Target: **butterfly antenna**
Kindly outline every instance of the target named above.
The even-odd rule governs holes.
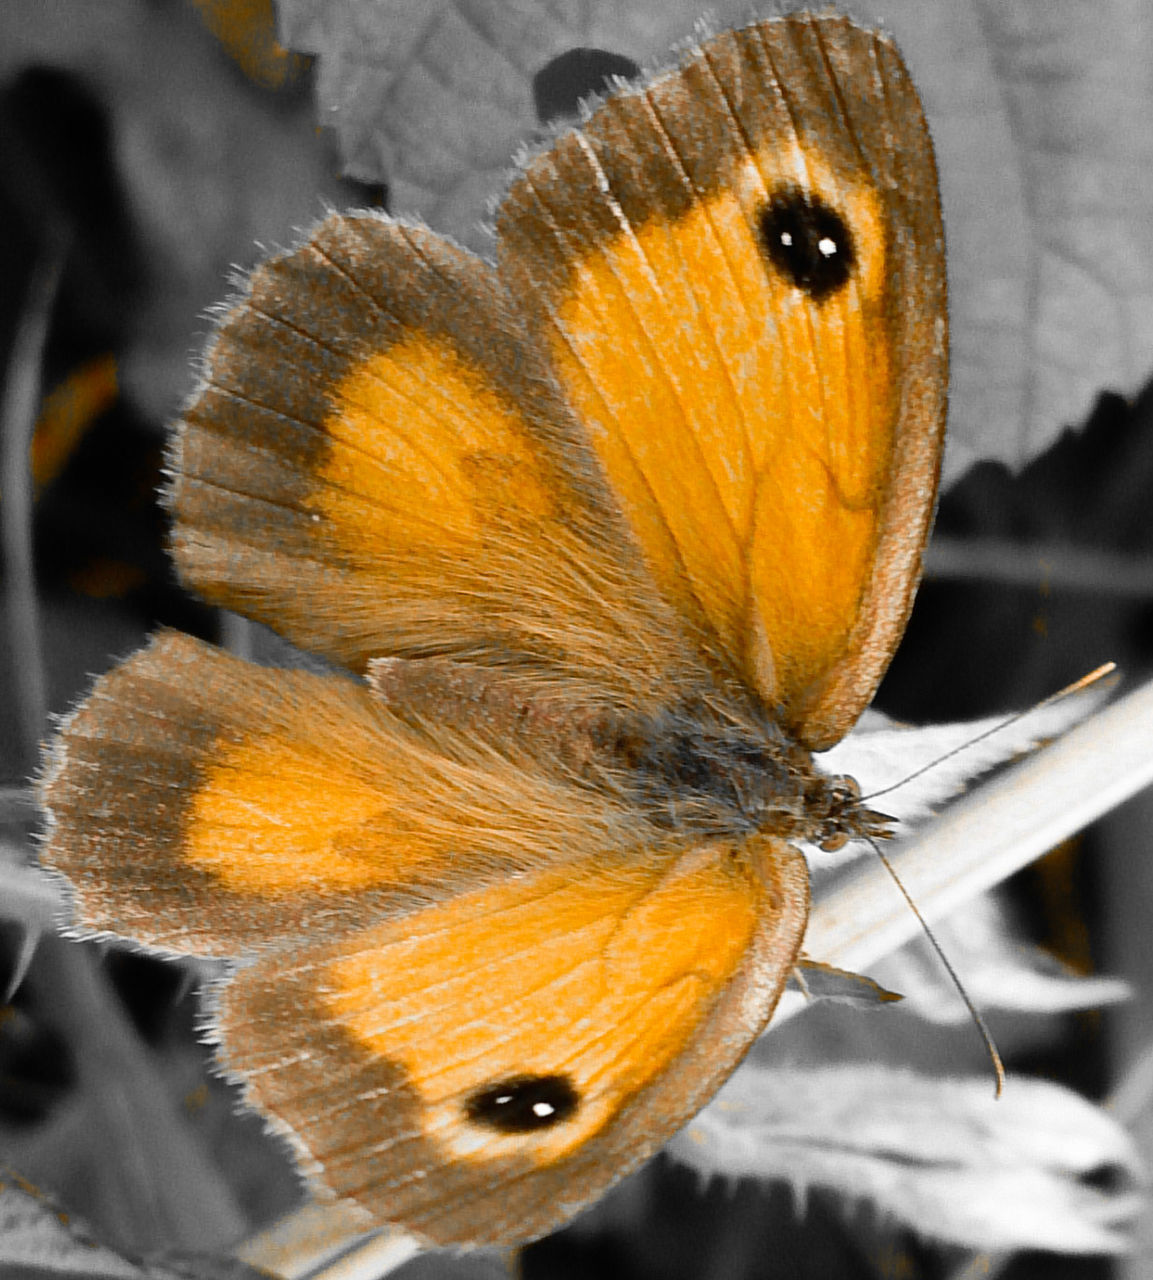
[[[954,967],[891,862],[876,842],[869,838],[870,844],[921,926],[923,931],[964,1003],[983,1041],[995,1074],[995,1097],[999,1099],[1002,1094],[1006,1077],[1003,1061],[984,1018],[970,997]]]
[[[1005,1079],[1004,1065],[987,1025],[968,994],[952,964],[890,861],[874,840],[870,839],[870,844],[916,918],[966,1007],[983,1040],[994,1069],[996,1080],[996,1096],[1001,1097]],[[1031,708],[1015,713],[898,781],[861,799],[871,801],[903,786],[956,755],[1031,714],[1091,686],[1116,670],[1116,664],[1111,662],[1102,665],[1070,685],[1054,693]]]
[[[1030,707],[1014,713],[963,743],[955,747],[896,782],[862,797],[862,801],[870,802],[900,788],[938,767],[943,763],[1028,716],[1079,692],[1113,673],[1118,664],[1108,661],[1068,686],[1052,694]]]

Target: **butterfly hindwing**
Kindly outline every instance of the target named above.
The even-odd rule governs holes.
[[[617,850],[560,867],[541,868],[320,945],[305,945],[242,970],[221,996],[220,1023],[225,1064],[249,1083],[249,1097],[281,1122],[328,1189],[437,1243],[505,1243],[542,1234],[648,1157],[690,1118],[738,1061],[768,1018],[792,966],[807,916],[807,876],[801,854],[779,841],[688,843],[658,838],[649,847]]]
[[[75,885],[77,913],[87,929],[130,937],[158,948],[228,957],[295,946],[306,936],[343,930],[543,864],[561,863],[637,841],[646,824],[612,797],[574,785],[560,772],[512,750],[498,751],[476,732],[446,724],[447,699],[433,700],[424,731],[401,718],[365,684],[337,676],[260,668],[177,633],[162,633],[151,645],[107,674],[62,728],[43,793],[54,818],[45,857]]]

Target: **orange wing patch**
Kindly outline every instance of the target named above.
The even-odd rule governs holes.
[[[343,557],[368,569],[371,558],[432,557],[442,563],[454,556],[478,556],[485,529],[500,501],[516,522],[547,523],[558,515],[554,481],[522,426],[518,431],[514,412],[447,341],[422,333],[401,339],[386,352],[368,356],[352,367],[330,394],[335,407],[325,423],[331,441],[308,504],[330,528]]]
[[[556,370],[585,424],[664,593],[690,621],[713,659],[759,693],[806,746],[827,746],[846,731],[871,696],[910,603],[943,426],[944,290],[931,150],[926,131],[892,125],[895,114],[918,111],[908,81],[898,69],[879,91],[876,63],[892,51],[848,23],[799,20],[726,33],[679,71],[608,100],[581,131],[567,134],[529,166],[502,206],[498,226],[502,274],[533,301]],[[840,83],[854,59],[870,69],[869,121]],[[877,565],[900,558],[904,589],[879,591]],[[913,287],[928,295],[915,321],[896,303]],[[811,252],[817,271],[806,280],[789,270],[800,248]],[[898,186],[907,171],[919,175],[908,193]],[[916,459],[901,452],[915,435]]]
[[[377,1217],[401,1220],[437,1242],[507,1240],[537,1234],[567,1216],[565,1205],[603,1188],[648,1156],[689,1117],[764,1024],[790,969],[807,911],[807,880],[801,856],[778,841],[740,847],[722,844],[618,850],[613,856],[539,871],[374,927],[332,945],[314,947],[243,970],[222,999],[222,1028],[229,1066],[249,1081],[252,1098],[285,1122],[332,1191],[356,1199]],[[669,1082],[671,1063],[693,1050],[707,1055],[688,1081]],[[353,1097],[320,1085],[334,1079],[355,1081]]]

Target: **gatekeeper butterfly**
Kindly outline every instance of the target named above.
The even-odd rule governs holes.
[[[105,676],[62,728],[44,788],[53,819],[46,859],[70,877],[84,928],[238,962],[214,1009],[223,1065],[286,1135],[323,1188],[434,1243],[522,1242],[555,1227],[655,1151],[709,1099],[766,1025],[801,948],[809,900],[801,840],[827,846],[886,829],[847,778],[824,775],[811,755],[842,739],[872,696],[910,610],[934,503],[944,423],[947,354],[943,238],[931,145],[914,87],[888,39],[840,17],[792,14],[713,36],[688,52],[676,68],[620,88],[522,164],[497,210],[495,266],[415,224],[374,213],[330,214],[297,249],[261,264],[219,327],[172,455],[173,554],[186,581],[209,600],[260,621],[327,661],[327,670],[267,669],[170,632]]]

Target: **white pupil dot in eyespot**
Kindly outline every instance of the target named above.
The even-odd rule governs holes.
[[[836,241],[829,237],[822,237],[818,242],[818,250],[824,258],[829,258],[833,256],[837,253],[837,246]]]
[[[791,232],[783,231],[780,236],[781,244],[787,247],[791,247],[793,244],[793,238]]]
[[[538,1102],[533,1104],[532,1108],[534,1115],[541,1118],[545,1118],[555,1114],[555,1108],[550,1104],[546,1102]]]

